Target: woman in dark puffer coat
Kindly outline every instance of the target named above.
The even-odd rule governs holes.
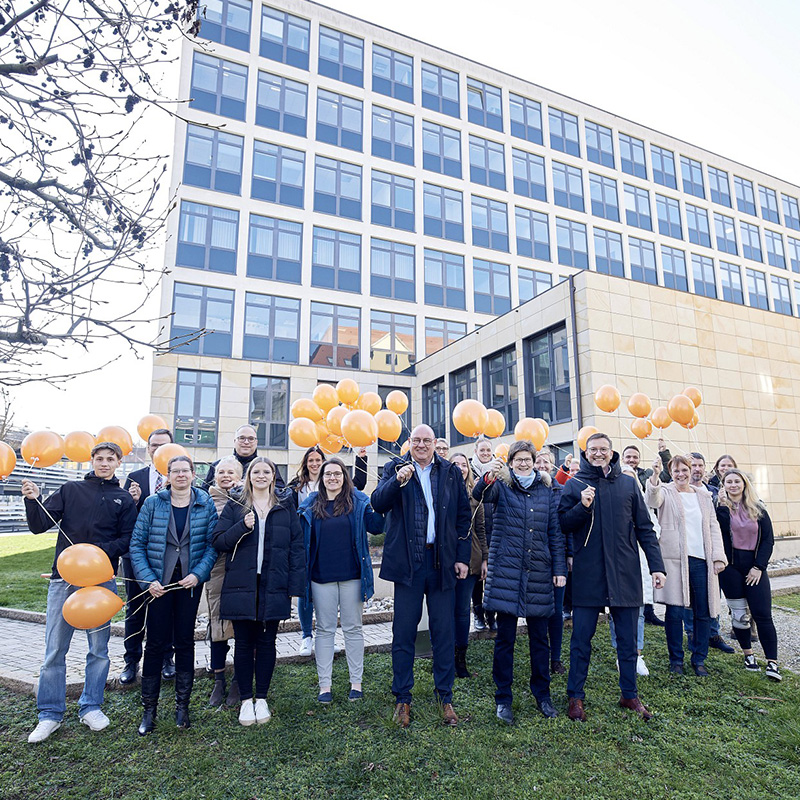
[[[489,559],[484,602],[487,608],[497,612],[498,630],[494,653],[493,676],[496,686],[497,717],[510,725],[513,721],[512,704],[513,659],[518,617],[526,617],[528,629],[531,667],[531,690],[543,715],[547,717],[558,716],[550,697],[548,621],[554,612],[554,586],[564,586],[566,579],[565,542],[559,527],[555,495],[534,469],[535,452],[529,442],[515,442],[508,451],[509,470],[498,460],[476,485],[472,494],[493,507],[493,535],[489,550]]]

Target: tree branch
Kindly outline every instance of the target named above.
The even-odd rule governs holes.
[[[57,62],[59,59],[58,55],[51,55],[49,56],[44,56],[36,61],[17,64],[0,64],[0,75],[21,74],[21,75],[34,76],[43,68]]]
[[[4,26],[0,30],[0,38],[19,24],[23,20],[30,15],[42,8],[49,5],[50,0],[41,0],[13,18]]]

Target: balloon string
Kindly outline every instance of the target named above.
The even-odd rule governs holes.
[[[640,439],[642,446],[646,448],[650,453],[655,453],[656,457],[660,457],[657,451],[654,451],[650,445],[646,443],[644,439]],[[638,439],[631,429],[624,421],[620,419],[620,422],[627,431],[633,436]]]
[[[50,513],[45,506],[38,494],[35,499],[39,505],[48,517],[54,524],[61,535],[68,541],[71,546],[75,544],[73,542],[63,529],[59,523]]]

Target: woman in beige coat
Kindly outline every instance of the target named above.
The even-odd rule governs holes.
[[[685,456],[675,455],[667,465],[673,483],[663,484],[658,476],[662,462],[646,482],[645,498],[647,505],[657,510],[661,531],[660,546],[669,579],[665,587],[654,591],[654,601],[666,604],[665,629],[670,663],[669,672],[683,675],[683,608],[691,607],[694,618],[691,663],[696,675],[703,678],[709,674],[704,664],[708,654],[710,622],[720,611],[718,574],[727,566],[720,528],[716,517],[711,494],[706,490],[691,485],[691,463]]]

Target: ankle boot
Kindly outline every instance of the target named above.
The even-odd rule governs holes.
[[[486,627],[486,620],[483,607],[482,605],[474,605],[473,610],[475,621],[475,626],[476,630],[484,630]]]
[[[161,674],[153,676],[141,676],[141,699],[144,711],[138,731],[139,735],[144,736],[154,731],[157,712],[157,707],[160,690],[161,678]]]
[[[239,685],[235,675],[231,682],[227,698],[225,704],[227,708],[231,708],[237,706],[241,701]]]
[[[194,676],[194,672],[176,672],[175,685],[176,721],[177,727],[185,729],[190,727],[189,708],[189,702],[193,684]]]
[[[455,646],[455,666],[456,676],[460,678],[470,678],[471,674],[468,669],[466,661],[466,657],[467,647],[461,647]]]
[[[485,613],[486,620],[486,624],[488,628],[491,632],[497,632],[496,615],[495,611],[486,610]]]
[[[226,680],[224,671],[215,673],[214,687],[208,703],[209,706],[215,708],[221,706],[225,699]]]

